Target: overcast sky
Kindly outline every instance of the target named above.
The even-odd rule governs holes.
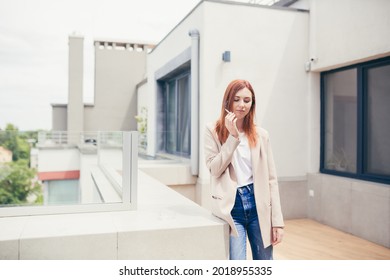
[[[85,65],[84,84],[84,102],[91,102],[93,95],[93,66],[90,66],[93,61],[93,39],[109,39],[129,41],[157,43],[191,11],[200,0],[0,0],[0,128],[4,130],[7,123],[12,123],[21,130],[51,129],[51,103],[67,103],[68,89],[68,36],[73,33],[84,36],[84,61]]]

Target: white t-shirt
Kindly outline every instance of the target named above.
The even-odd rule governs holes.
[[[236,149],[233,154],[233,159],[236,170],[235,170],[237,178],[237,187],[245,186],[249,184],[253,183],[251,153],[247,136],[243,133],[239,133],[240,143]]]

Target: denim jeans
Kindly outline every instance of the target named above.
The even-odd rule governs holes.
[[[273,260],[273,249],[272,245],[264,249],[257,212],[254,195],[253,183],[250,185],[238,188],[235,201],[235,204],[231,212],[234,221],[238,232],[238,237],[230,236],[230,260],[246,260],[246,255],[247,237],[248,237],[252,252],[253,260]]]

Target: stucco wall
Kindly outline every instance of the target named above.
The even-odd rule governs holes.
[[[137,126],[134,117],[137,113],[136,85],[143,79],[146,71],[146,50],[142,51],[111,48],[105,48],[95,47],[95,86],[94,107],[85,109],[85,131],[91,131],[106,130],[110,131],[121,130],[136,130]]]
[[[148,56],[147,63],[147,78],[148,76],[147,90],[149,99],[148,108],[148,139],[152,139],[152,141],[148,141],[148,153],[152,155],[156,152],[156,135],[158,127],[157,126],[157,102],[158,94],[157,89],[156,74],[166,70],[164,70],[177,63],[181,63],[191,45],[191,38],[188,33],[192,29],[198,29],[201,34],[203,33],[203,4],[199,4],[196,8],[175,27],[156,47]]]
[[[200,36],[200,109],[199,113],[200,125],[200,180],[207,182],[209,174],[204,164],[203,149],[204,128],[207,123],[216,120],[220,111],[220,105],[226,86],[232,79],[241,78],[249,80],[253,85],[257,94],[257,119],[259,124],[269,130],[274,148],[279,176],[290,177],[305,176],[307,168],[307,145],[305,141],[307,134],[307,94],[308,75],[304,68],[304,63],[307,59],[308,47],[308,13],[293,10],[273,9],[247,5],[212,2],[204,1],[174,29],[167,36],[148,57],[148,92],[151,98],[149,108],[149,139],[154,139],[156,131],[156,102],[157,89],[155,73],[192,45],[187,31],[195,28],[199,30]],[[232,62],[227,63],[222,61],[222,53],[227,50],[231,51]],[[155,152],[154,143],[149,143],[149,153]],[[289,136],[286,144],[286,135]]]
[[[84,58],[84,53],[83,49],[84,43],[84,38],[77,36],[69,36],[69,51],[68,80],[68,89],[67,126],[67,130],[70,131],[79,132],[84,130],[83,97],[83,72],[84,66],[83,62]]]
[[[52,105],[52,130],[55,131],[66,131],[67,129],[67,105]]]
[[[345,0],[341,1],[337,0],[329,0],[325,1],[311,0],[310,4],[311,38],[311,56],[319,59],[312,66],[312,70],[322,70],[336,68],[342,66],[386,56],[390,54],[389,32],[390,28],[390,1],[384,0]]]
[[[256,94],[257,112],[257,123],[269,131],[279,177],[301,177],[306,175],[307,167],[307,131],[308,97],[307,93],[308,75],[304,68],[304,63],[307,58],[308,48],[308,13],[292,10],[275,9],[245,5],[233,5],[210,2],[205,2],[204,23],[207,27],[201,35],[201,48],[200,123],[201,131],[200,144],[203,148],[204,127],[209,122],[215,121],[219,116],[221,103],[226,87],[231,80],[239,78],[249,80],[253,86]],[[227,50],[231,52],[231,62],[222,62],[222,53]],[[203,164],[199,177],[208,178],[208,171]],[[199,163],[204,163],[203,152]]]
[[[386,247],[390,248],[390,189],[387,185],[323,174],[308,174],[308,186],[310,193],[308,200],[308,217],[341,230],[366,239]]]
[[[79,150],[75,148],[72,149],[39,149],[39,155],[38,160],[39,172],[67,171],[74,170],[80,170],[80,163]]]

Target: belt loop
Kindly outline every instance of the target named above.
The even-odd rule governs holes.
[[[249,193],[253,194],[251,193],[254,193],[253,187],[253,183],[240,187],[238,187],[237,190],[241,195],[244,193],[244,189],[246,189]]]

